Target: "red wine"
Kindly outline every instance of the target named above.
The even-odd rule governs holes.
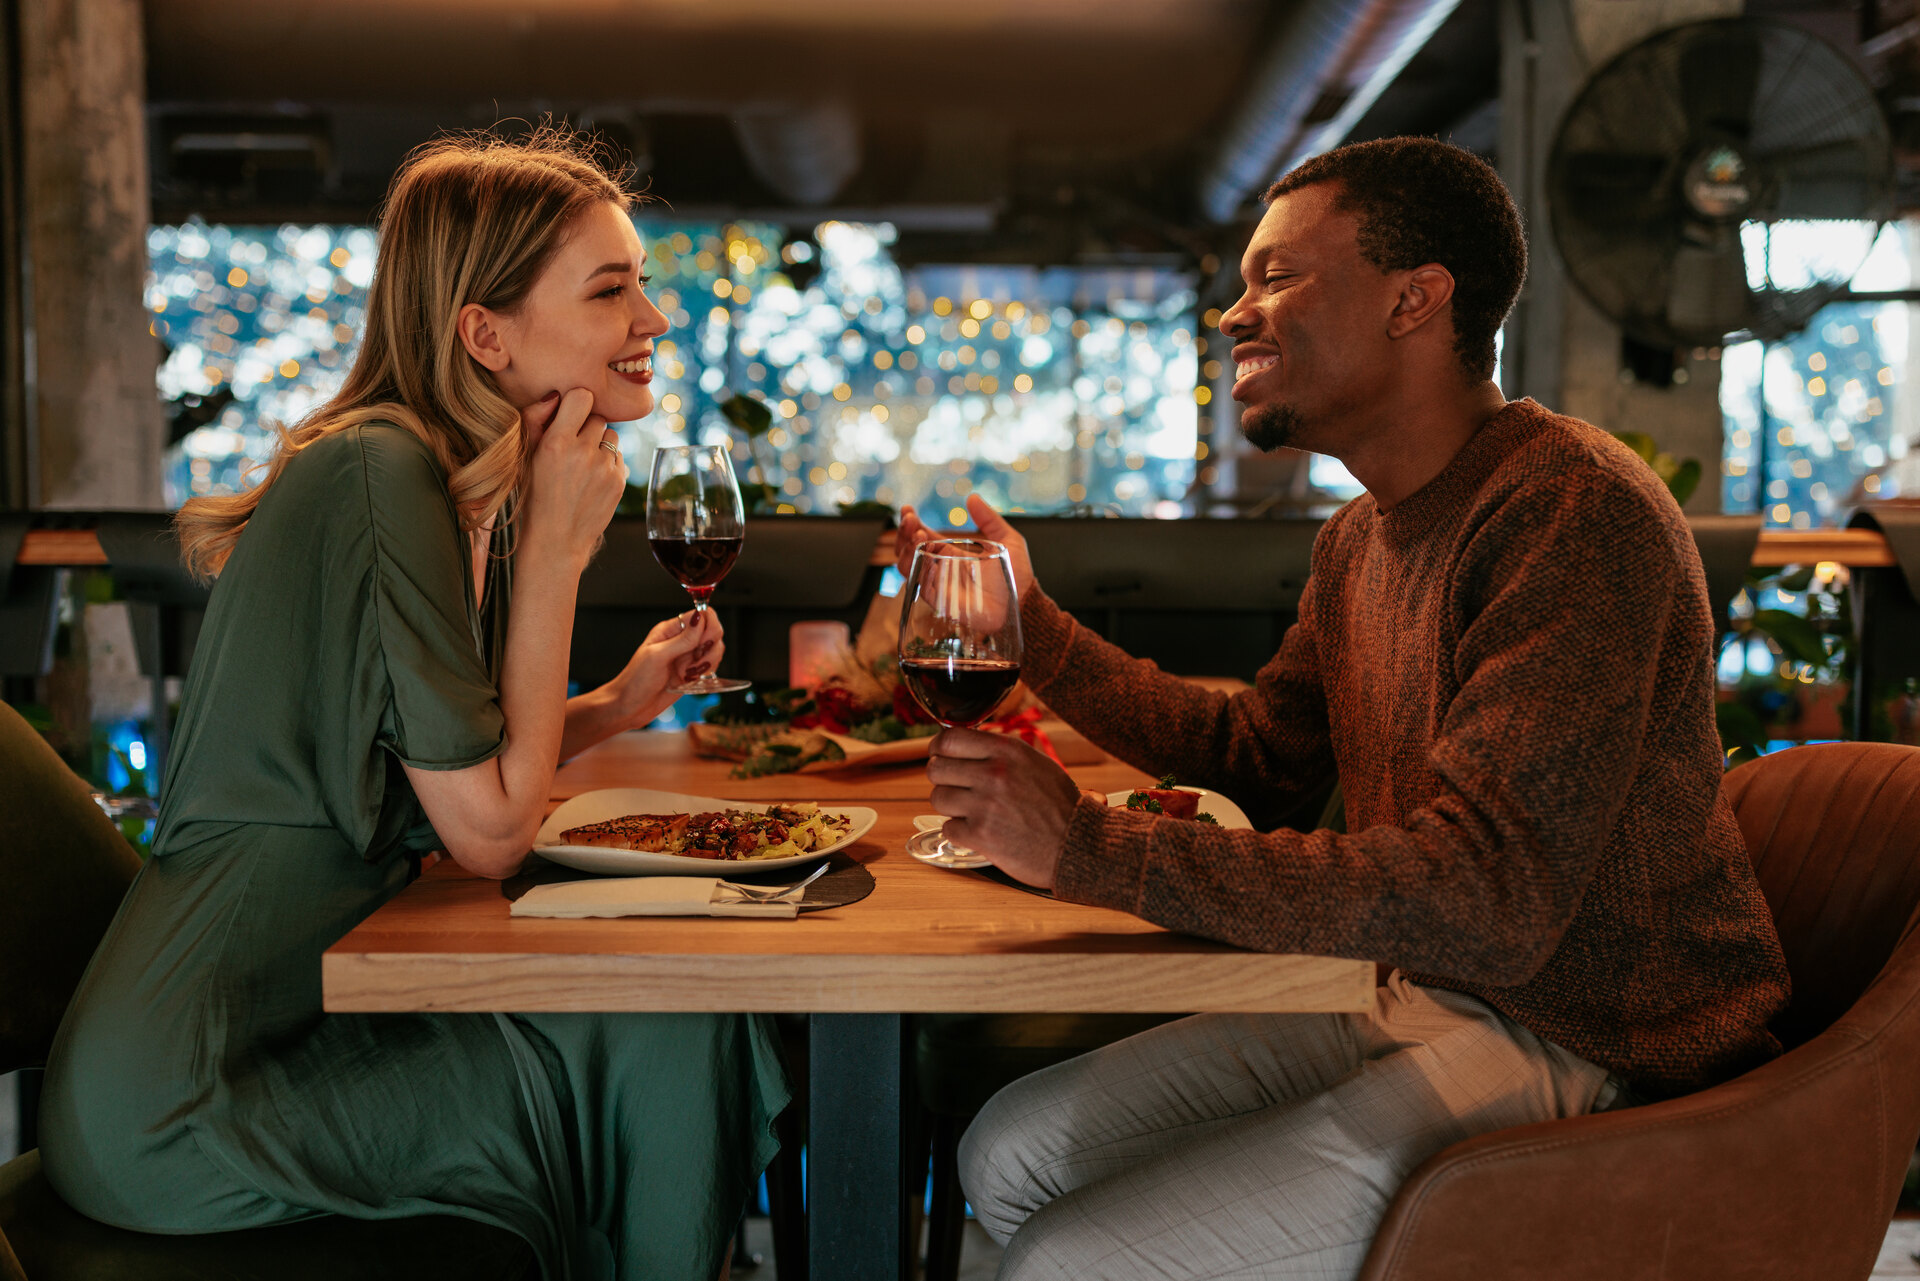
[[[903,680],[918,703],[935,720],[946,726],[970,727],[984,719],[1020,678],[1021,665],[1017,662],[989,659],[935,658],[907,658],[899,661]]]
[[[743,549],[744,537],[650,538],[650,547],[656,559],[673,578],[698,598],[707,596],[732,567]]]

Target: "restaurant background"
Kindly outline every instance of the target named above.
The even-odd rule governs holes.
[[[1342,142],[1411,132],[1446,137],[1494,161],[1527,215],[1532,276],[1501,345],[1501,386],[1702,464],[1689,515],[1745,515],[1778,532],[1840,528],[1860,508],[1920,498],[1915,256],[1920,255],[1920,9],[1903,3],[1580,0],[999,0],[653,3],[408,0],[260,6],[237,0],[3,0],[0,123],[0,505],[26,529],[83,528],[101,511],[166,512],[191,495],[234,491],[288,425],[325,399],[350,363],[374,264],[379,193],[406,149],[439,130],[562,120],[593,130],[638,173],[650,197],[634,213],[673,332],[659,343],[654,417],[618,428],[636,479],[659,442],[726,442],[769,518],[881,517],[907,503],[961,523],[969,492],[1028,516],[1090,521],[1163,592],[1109,577],[1059,585],[1102,630],[1196,674],[1249,676],[1290,618],[1302,574],[1235,569],[1250,544],[1303,550],[1317,521],[1359,490],[1334,459],[1253,453],[1239,436],[1220,312],[1238,295],[1238,262],[1265,183],[1301,159]],[[1849,236],[1861,243],[1847,287],[1795,333],[1651,348],[1610,320],[1571,280],[1553,236],[1548,176],[1557,123],[1590,78],[1645,37],[1682,23],[1737,17],[1783,23],[1843,50],[1886,117],[1892,201],[1868,217],[1782,226],[1762,268],[1779,280]],[[7,578],[7,694],[109,796],[154,794],[197,608],[185,590],[106,567],[61,564]],[[1729,747],[1765,750],[1808,738],[1920,736],[1920,674],[1883,662],[1868,697],[1855,697],[1859,591],[1849,564],[1821,556],[1732,591],[1719,668]],[[784,643],[784,623],[737,599],[725,615],[746,657]],[[1173,520],[1204,550],[1183,577],[1148,562]],[[582,617],[616,647],[639,614],[633,599]],[[1902,618],[1897,569],[1881,566],[1882,629]],[[141,842],[148,820],[129,802],[124,830]],[[892,589],[876,571],[859,591]]]

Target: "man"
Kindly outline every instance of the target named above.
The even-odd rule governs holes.
[[[1276,185],[1241,266],[1246,292],[1220,324],[1233,339],[1244,433],[1260,448],[1299,447],[1339,457],[1368,490],[1324,526],[1298,620],[1252,690],[1230,697],[1189,686],[1082,629],[1034,584],[1023,540],[983,502],[970,508],[983,534],[1011,548],[1026,638],[1025,675],[1046,703],[1091,739],[1136,766],[1220,790],[1256,814],[1273,815],[1337,775],[1350,832],[1234,831],[1105,807],[1032,749],[1002,736],[951,730],[937,738],[928,773],[951,836],[1060,898],[1122,909],[1175,929],[1254,948],[1373,959],[1392,971],[1366,1014],[1189,1018],[1030,1077],[996,1096],[965,1137],[962,1181],[985,1227],[1008,1246],[1001,1278],[1352,1277],[1400,1182],[1434,1151],[1477,1133],[1685,1092],[1741,1072],[1779,1052],[1765,1025],[1788,991],[1783,957],[1720,783],[1710,615],[1699,560],[1681,512],[1650,469],[1603,432],[1525,401],[1506,403],[1492,380],[1494,340],[1524,277],[1524,241],[1513,203],[1491,169],[1465,151],[1422,139],[1396,139],[1350,146],[1306,162]],[[929,536],[909,513],[903,548]]]

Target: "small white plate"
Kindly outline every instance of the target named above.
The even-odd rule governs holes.
[[[1198,812],[1212,816],[1223,829],[1252,829],[1253,825],[1241,809],[1231,800],[1216,792],[1201,788],[1184,786],[1173,789],[1199,795]],[[1124,807],[1131,790],[1110,793],[1107,797],[1108,804],[1113,807]]]
[[[935,866],[955,870],[966,870],[991,866],[991,861],[983,855],[970,851],[957,855],[938,852],[942,838],[941,825],[922,827],[906,843],[907,852],[920,861]],[[915,820],[917,827],[926,816],[917,816]]]
[[[916,815],[913,819],[917,832],[906,843],[907,852],[920,861],[939,867],[961,870],[991,866],[991,860],[971,851],[958,857],[935,854],[940,843],[942,827],[946,820],[940,815]],[[1253,825],[1238,805],[1217,792],[1195,787],[1182,787],[1177,789],[1199,795],[1198,812],[1211,815],[1223,829],[1251,830]],[[1131,790],[1107,794],[1108,805],[1115,807],[1124,806]]]
[[[561,831],[630,814],[667,814],[730,810],[764,814],[767,803],[749,803],[636,788],[596,790],[580,794],[561,804],[542,824],[532,850],[547,860],[580,870],[613,875],[737,875],[791,868],[814,862],[855,842],[874,826],[878,813],[869,807],[820,806],[823,812],[847,818],[851,824],[846,834],[832,844],[802,854],[759,860],[719,860],[672,854],[558,844]]]

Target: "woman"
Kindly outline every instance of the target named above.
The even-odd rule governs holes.
[[[326,1211],[371,1219],[448,1212],[503,1225],[532,1243],[548,1278],[713,1278],[748,1190],[775,1148],[769,1125],[788,1097],[771,1030],[753,1016],[323,1015],[320,953],[416,875],[422,853],[442,849],[468,870],[495,878],[516,872],[539,826],[557,760],[617,731],[646,724],[672,701],[668,686],[719,661],[718,623],[658,625],[614,682],[568,700],[567,660],[578,579],[622,493],[627,473],[607,424],[649,413],[652,345],[668,324],[645,295],[644,253],[627,214],[631,198],[568,134],[546,130],[524,144],[484,136],[433,143],[408,160],[389,193],[363,345],[341,393],[288,435],[263,482],[246,494],[189,503],[177,522],[190,565],[218,574],[184,697],[153,850],[74,998],[49,1065],[41,1119],[45,1170],[60,1194],[89,1216],[142,1231],[205,1232],[282,1222]]]

